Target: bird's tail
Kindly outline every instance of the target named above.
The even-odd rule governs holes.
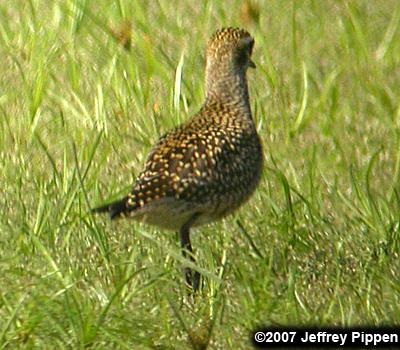
[[[124,199],[120,200],[101,206],[94,208],[90,209],[92,213],[109,213],[110,220],[111,219],[115,219],[119,217],[123,214],[127,212],[126,201],[127,203],[127,198],[122,198]]]

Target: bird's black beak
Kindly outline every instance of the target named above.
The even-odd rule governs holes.
[[[248,64],[250,68],[256,68],[256,64],[250,59],[249,60],[249,64]]]

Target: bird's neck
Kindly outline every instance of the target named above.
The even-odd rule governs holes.
[[[225,72],[215,73],[206,71],[206,104],[211,103],[219,103],[231,108],[237,108],[251,114],[247,81],[245,71],[229,72]]]

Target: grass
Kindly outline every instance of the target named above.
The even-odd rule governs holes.
[[[400,147],[399,62],[400,6],[397,1],[265,1],[199,2],[154,2],[66,0],[51,1],[29,0],[0,4],[0,162],[0,345],[2,349],[92,348],[97,349],[221,349],[250,347],[250,331],[260,325],[394,325],[400,322],[400,215]],[[252,200],[236,214],[219,223],[198,229],[193,238],[199,269],[206,276],[205,286],[195,302],[186,296],[180,271],[183,264],[176,235],[130,221],[107,222],[106,218],[88,215],[89,207],[126,193],[142,166],[151,145],[160,135],[198,110],[204,96],[203,77],[205,41],[215,29],[228,25],[245,27],[256,37],[254,59],[259,69],[248,73],[254,116],[265,147],[266,160],[262,183]]]

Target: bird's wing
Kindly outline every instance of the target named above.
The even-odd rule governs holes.
[[[109,212],[112,219],[144,207],[151,202],[167,198],[188,200],[192,199],[195,200],[195,195],[200,193],[202,188],[206,188],[208,183],[212,180],[210,176],[215,161],[206,156],[208,142],[206,137],[200,136],[198,132],[178,128],[164,135],[152,149],[147,158],[144,169],[138,176],[130,193],[125,197],[115,202],[96,208],[92,209],[92,212]]]
[[[221,157],[226,158],[228,143],[227,138],[223,130],[215,129],[208,127],[204,132],[196,128],[191,129],[186,127],[176,129],[163,136],[150,152],[147,158],[144,169],[139,175],[131,192],[123,200],[126,213],[145,206],[151,202],[166,198],[174,198],[178,200],[193,201],[197,202],[209,197],[217,186],[223,176],[223,162]],[[117,211],[121,210],[120,204]],[[234,147],[230,151],[234,153]]]
[[[176,129],[161,139],[158,144],[154,147],[147,158],[144,171],[140,174],[134,187],[133,192],[145,190],[147,195],[154,195],[157,199],[160,197],[174,197],[178,199],[187,199],[206,187],[215,180],[216,173],[214,170],[217,163],[218,155],[213,140],[197,130],[195,131]]]
[[[108,210],[112,218],[131,212],[146,206],[150,203],[164,199],[172,199],[198,203],[213,199],[219,193],[223,193],[227,191],[239,191],[242,180],[252,170],[241,168],[246,161],[256,156],[251,148],[241,147],[252,138],[234,137],[227,135],[225,129],[209,125],[202,130],[198,128],[178,128],[163,136],[152,149],[147,158],[144,169],[139,175],[130,193],[121,200],[110,204]],[[98,211],[107,211],[106,205]]]

